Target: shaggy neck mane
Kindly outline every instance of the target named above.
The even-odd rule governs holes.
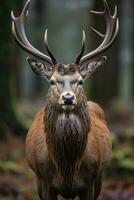
[[[78,107],[71,111],[66,112],[60,108],[59,108],[52,104],[52,103],[48,94],[48,96],[46,101],[45,114],[45,125],[46,138],[49,152],[52,159],[61,177],[67,185],[71,183],[75,174],[78,170],[80,165],[80,161],[84,152],[86,146],[87,138],[88,133],[90,128],[90,121],[87,107],[86,100],[82,100],[84,101]]]

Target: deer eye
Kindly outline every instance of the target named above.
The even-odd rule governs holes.
[[[64,84],[63,80],[57,80],[58,85],[59,84],[63,84],[62,85]]]
[[[76,84],[77,82],[77,80],[73,80],[72,79],[71,84]]]
[[[50,80],[50,84],[53,86],[54,85],[56,85],[56,81],[54,80]]]
[[[81,78],[78,82],[78,85],[82,85],[83,84],[83,80]]]

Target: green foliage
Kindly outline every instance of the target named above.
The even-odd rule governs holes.
[[[130,128],[127,130],[127,133],[128,139],[130,143],[134,143],[134,127]]]
[[[11,161],[6,161],[4,162],[0,162],[0,171],[3,172],[7,172],[7,171],[15,174],[19,174],[23,171],[22,170],[21,166],[16,163],[15,163]]]
[[[0,196],[0,200],[9,200],[9,198],[8,197],[4,197]]]
[[[112,145],[114,149],[118,143],[118,139],[116,135],[113,133],[111,133]]]
[[[122,177],[126,177],[131,179],[134,180],[134,164],[133,147],[133,141],[132,141],[134,137],[134,129],[133,127],[129,129],[128,130],[126,134],[126,138],[123,142],[119,140],[119,139],[116,134],[112,133],[113,150],[111,159],[107,166],[106,171],[106,176],[111,176],[111,175],[117,178]]]

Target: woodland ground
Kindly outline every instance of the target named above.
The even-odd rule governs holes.
[[[0,196],[0,200],[34,200],[38,199],[36,192],[36,185],[35,180],[36,182],[34,175],[30,169],[25,159],[24,146],[24,140],[20,139],[16,139],[15,137],[8,136],[8,141],[0,143]],[[134,181],[130,178],[123,178],[116,179],[109,173],[108,177],[104,181],[101,194],[99,200],[134,200]]]

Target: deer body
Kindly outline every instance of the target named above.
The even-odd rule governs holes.
[[[75,162],[76,157],[73,158],[73,153],[78,147],[74,145],[76,144],[75,140],[70,148],[70,141],[65,140],[65,144],[60,145],[61,143],[59,135],[55,135],[54,139],[52,136],[50,143],[55,146],[56,144],[52,144],[55,142],[55,136],[58,140],[57,145],[58,153],[61,154],[58,158],[58,167],[55,159],[51,149],[50,150],[47,141],[48,134],[45,131],[45,123],[53,123],[51,122],[44,121],[45,115],[45,106],[36,116],[33,125],[29,131],[27,137],[26,144],[26,148],[27,158],[30,165],[36,174],[38,181],[39,193],[44,192],[44,197],[50,196],[47,200],[52,199],[57,200],[58,194],[62,195],[65,199],[74,198],[78,195],[81,200],[96,199],[100,192],[101,186],[101,180],[102,176],[103,166],[106,160],[110,158],[111,152],[111,141],[109,131],[106,124],[104,114],[100,107],[96,104],[92,102],[86,102],[87,106],[86,111],[88,111],[88,117],[90,117],[90,121],[88,124],[89,131],[87,135],[86,145],[84,140],[82,146],[84,146],[82,155],[80,155],[79,160],[80,162],[76,172],[75,169],[72,174],[73,179],[66,180],[66,175],[70,175],[73,163],[73,160],[69,161],[74,158]],[[62,152],[67,148],[70,153],[70,158],[68,161],[64,160],[67,155],[63,155],[69,152]],[[74,133],[70,132],[69,133],[70,140],[72,138]],[[60,172],[60,168],[62,169],[63,166],[63,171]],[[94,198],[90,198],[95,194]],[[56,118],[52,119],[56,121]],[[96,194],[93,192],[96,191]],[[66,172],[64,175],[64,171]],[[58,121],[58,115],[57,118]]]
[[[119,22],[117,16],[117,7],[115,7],[114,15],[111,14],[106,0],[103,0],[104,6],[104,11],[98,12],[92,10],[92,13],[106,17],[106,32],[104,35],[92,28],[103,40],[99,47],[91,52],[83,56],[85,47],[85,33],[83,32],[82,48],[75,62],[67,65],[58,63],[55,57],[48,46],[47,33],[47,29],[44,38],[47,51],[49,56],[42,53],[30,44],[26,36],[25,29],[25,21],[28,14],[28,8],[31,0],[28,0],[20,16],[17,19],[12,12],[12,29],[13,35],[17,43],[26,51],[37,58],[41,59],[44,62],[39,62],[32,58],[27,59],[33,71],[50,82],[50,89],[47,96],[44,107],[37,114],[33,124],[28,133],[26,140],[26,153],[29,164],[37,176],[37,181],[38,193],[41,200],[59,200],[63,199],[86,200],[96,200],[100,193],[101,187],[101,179],[104,165],[106,160],[108,160],[111,154],[111,141],[109,132],[102,109],[96,104],[87,100],[82,87],[84,80],[92,75],[101,66],[105,64],[107,57],[100,55],[111,47],[117,35],[119,28]]]

